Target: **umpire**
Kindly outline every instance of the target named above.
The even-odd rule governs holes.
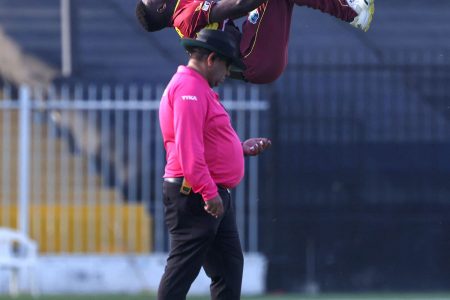
[[[168,85],[161,99],[159,114],[167,161],[163,185],[163,198],[165,209],[165,221],[170,233],[170,251],[165,270],[159,286],[158,300],[184,300],[192,283],[197,276],[202,266],[211,280],[211,298],[215,300],[231,300],[240,299],[243,268],[243,256],[236,224],[234,206],[231,200],[229,189],[238,185],[244,174],[244,155],[257,155],[271,145],[270,139],[254,137],[242,143],[231,125],[230,118],[212,87],[219,85],[230,72],[230,68],[242,71],[245,67],[239,57],[239,52],[230,34],[222,31],[205,29],[200,31],[196,39],[185,38],[180,41],[190,56],[187,66],[180,66]]]

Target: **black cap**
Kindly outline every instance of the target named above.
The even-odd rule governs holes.
[[[224,31],[219,30],[207,29],[202,29],[197,35],[197,39],[185,38],[181,38],[181,44],[187,49],[191,47],[199,47],[207,49],[212,51],[230,60],[233,71],[242,71],[246,69],[245,65],[241,59],[239,50],[235,39],[232,34]]]

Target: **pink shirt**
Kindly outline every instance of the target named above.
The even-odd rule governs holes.
[[[244,159],[242,146],[239,137],[232,127],[229,115],[221,104],[218,96],[210,87],[208,83],[198,72],[185,66],[179,66],[178,70],[169,83],[161,99],[159,115],[167,162],[164,177],[184,177],[192,186],[194,192],[201,194],[204,200],[213,199],[218,193],[217,184],[229,188],[235,187],[241,180],[244,174]]]

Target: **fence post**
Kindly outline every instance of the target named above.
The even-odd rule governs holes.
[[[249,232],[249,252],[258,252],[258,207],[259,198],[258,173],[259,157],[253,157],[249,162],[249,212],[248,220]],[[258,109],[260,108],[256,108],[250,112],[250,137],[259,137],[259,114],[263,111]],[[251,101],[260,101],[259,88],[252,87],[251,92]]]
[[[19,119],[20,123],[19,134],[19,158],[18,189],[19,201],[18,218],[19,230],[25,234],[28,234],[28,223],[29,211],[28,207],[29,187],[29,157],[30,153],[29,149],[30,133],[30,122],[29,124],[31,107],[30,98],[30,92],[28,87],[22,86],[20,89],[20,97],[19,101],[20,107]]]
[[[164,212],[164,208],[162,200],[162,180],[164,169],[164,163],[165,153],[162,134],[159,126],[159,122],[158,113],[156,113],[156,121],[154,131],[156,137],[155,144],[155,178],[154,176],[155,183],[154,222],[154,230],[155,234],[154,241],[154,248],[156,252],[164,252],[165,248],[165,229]],[[157,87],[156,99],[160,99],[164,91],[162,86]]]

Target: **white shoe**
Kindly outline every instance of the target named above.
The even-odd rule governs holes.
[[[350,24],[355,27],[363,30],[364,31],[368,30],[374,14],[375,9],[374,6],[374,0],[347,0],[347,2],[352,9],[358,14],[355,18]]]

